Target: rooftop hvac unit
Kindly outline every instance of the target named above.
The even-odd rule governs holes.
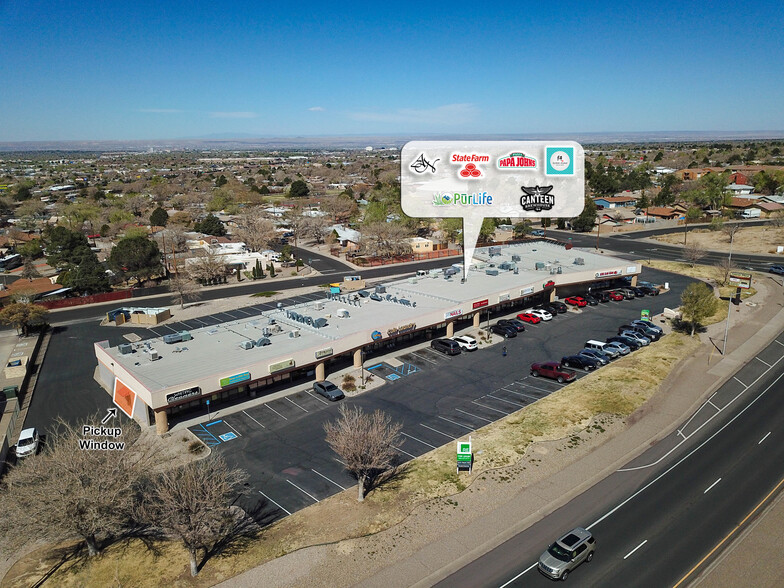
[[[348,310],[346,309],[338,309],[336,314],[338,318],[349,318],[350,314]]]
[[[130,354],[133,352],[133,348],[132,344],[128,343],[124,344],[120,344],[118,347],[119,352],[123,355]]]
[[[190,331],[183,331],[178,334],[181,336],[181,341],[188,341],[192,340],[192,335]]]
[[[325,306],[323,302],[317,302],[314,307],[316,309],[314,310],[320,311],[324,310]]]
[[[562,274],[562,268],[563,267],[559,266],[558,265],[556,273],[558,274]]]
[[[381,301],[383,300],[380,295],[376,293],[372,293],[370,296],[370,299],[376,301]]]
[[[375,288],[375,293],[377,294],[381,294],[386,293],[386,287],[382,285],[377,285]]]
[[[497,246],[492,246],[490,247],[489,248],[489,254],[492,258],[492,256],[500,255],[501,253],[501,247]]]
[[[262,330],[262,336],[263,334],[266,338],[267,337],[271,335],[271,332],[269,328],[267,327],[263,327]]]
[[[299,330],[296,329],[289,332],[289,337],[292,338],[296,338],[301,336],[301,334]]]
[[[241,348],[247,350],[251,349],[255,346],[253,341],[246,340],[241,342],[240,345]]]
[[[182,338],[180,333],[177,333],[173,334],[163,335],[163,342],[167,344],[172,344],[177,343],[182,341]]]
[[[148,351],[150,358],[151,361],[155,361],[159,359],[160,357],[157,351],[157,350],[150,348]]]
[[[270,339],[269,339],[265,337],[258,339],[255,343],[256,347],[261,347],[271,345],[271,343]]]
[[[545,269],[545,263],[543,262],[535,262],[535,269],[537,270],[541,270]]]
[[[316,328],[321,328],[326,326],[327,324],[327,319],[323,318],[316,318],[313,323]]]
[[[584,258],[579,257],[574,259],[574,265],[585,265],[585,263]]]
[[[511,257],[511,261],[514,262],[520,262],[521,260],[521,256],[516,254],[513,254]]]
[[[485,275],[496,276],[500,273],[499,272],[498,269],[486,269],[485,273],[487,274]]]

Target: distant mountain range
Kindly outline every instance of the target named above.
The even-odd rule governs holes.
[[[46,141],[0,142],[0,152],[39,152],[54,151],[105,152],[109,151],[128,152],[194,151],[208,150],[225,151],[349,149],[402,147],[409,140],[573,140],[585,144],[662,143],[784,139],[784,131],[661,131],[656,132],[598,133],[559,133],[551,134],[537,133],[469,135],[441,134],[415,134],[404,136],[361,135],[329,136],[258,137],[240,134],[218,134],[201,137],[163,140],[107,141]]]

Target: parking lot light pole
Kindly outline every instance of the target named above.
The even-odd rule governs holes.
[[[723,346],[722,351],[722,356],[725,356],[728,333],[729,320],[731,311],[732,300],[733,296],[730,294],[728,302],[728,313],[725,324],[725,330]],[[730,245],[728,261],[728,267],[731,268],[731,262],[732,250],[734,238],[735,231],[730,232],[731,238]]]

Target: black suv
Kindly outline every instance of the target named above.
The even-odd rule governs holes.
[[[565,367],[575,368],[579,368],[585,371],[591,371],[597,369],[600,365],[598,361],[592,358],[579,354],[577,355],[567,356],[562,358],[561,365]]]
[[[586,302],[590,305],[598,305],[599,301],[599,299],[592,294],[590,293],[586,293],[581,296],[586,300]]]
[[[641,346],[639,342],[629,337],[620,336],[616,336],[610,337],[605,340],[608,342],[618,342],[622,343],[628,347],[633,351],[638,350]]]
[[[559,313],[565,313],[569,310],[566,304],[560,301],[553,301],[549,303],[549,304],[554,307],[557,311]]]
[[[460,354],[462,350],[460,346],[457,342],[450,339],[436,339],[431,342],[431,348],[442,353],[446,355],[455,355]]]
[[[515,319],[504,319],[497,321],[497,325],[505,326],[513,328],[517,332],[521,332],[525,331],[525,326],[521,320]]]
[[[502,336],[505,338],[513,338],[517,336],[517,330],[511,326],[507,326],[499,324],[495,324],[490,327],[491,332]]]
[[[600,291],[593,291],[589,294],[599,300],[599,302],[606,303],[610,301],[610,297],[607,291],[598,290]]]
[[[559,313],[558,309],[551,303],[542,303],[534,308],[537,309],[544,310],[548,312],[554,317]]]

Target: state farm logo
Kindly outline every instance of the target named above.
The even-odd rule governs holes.
[[[520,152],[514,152],[497,160],[497,165],[498,169],[528,169],[533,170],[537,169],[537,161],[534,157],[528,156]]]
[[[452,153],[451,163],[464,164],[458,173],[459,177],[466,179],[476,179],[482,177],[484,174],[481,168],[476,165],[490,162],[490,156],[481,154],[471,153],[466,154],[456,153]]]
[[[521,190],[525,193],[520,197],[520,203],[524,210],[539,212],[552,209],[555,203],[555,197],[551,193],[553,186],[538,186],[532,187],[521,186]]]

